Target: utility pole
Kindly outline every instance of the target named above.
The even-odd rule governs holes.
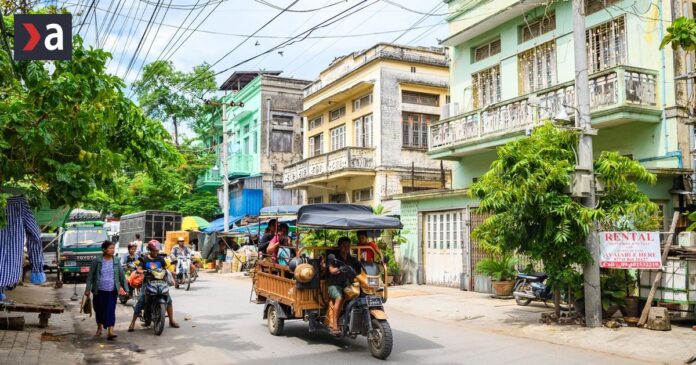
[[[228,143],[227,120],[227,106],[236,107],[244,107],[244,102],[235,103],[234,101],[229,102],[223,101],[222,103],[209,100],[204,101],[207,105],[222,106],[222,132],[223,136],[221,156],[222,172],[223,196],[223,223],[224,225],[223,232],[229,232],[229,191],[228,168]]]
[[[582,199],[583,205],[590,208],[595,208],[595,188],[593,168],[593,148],[592,137],[594,133],[591,124],[586,39],[584,0],[573,0],[572,3],[575,76],[575,87],[577,111],[576,126],[580,131],[580,137],[578,149],[578,164],[576,168],[576,179],[589,178],[590,191]],[[596,228],[593,222],[588,233],[585,244],[592,257],[592,261],[583,267],[584,282],[585,314],[587,327],[593,328],[601,326],[601,293],[599,267],[600,253],[595,233]]]
[[[227,122],[227,102],[223,100],[222,107],[222,130],[223,134],[222,151],[222,162],[223,166],[222,169],[223,175],[222,179],[223,189],[223,212],[224,216],[223,221],[224,227],[222,232],[228,232],[229,228],[229,192],[228,169],[228,162],[227,151],[228,145]]]

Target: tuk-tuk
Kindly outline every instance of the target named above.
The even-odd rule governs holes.
[[[271,257],[263,257],[256,265],[253,283],[258,303],[264,304],[263,318],[267,320],[269,331],[272,335],[281,335],[286,320],[302,320],[308,323],[310,332],[319,331],[330,332],[328,319],[331,313],[327,284],[327,266],[329,260],[335,260],[335,256],[329,252],[336,247],[302,247],[302,236],[306,230],[375,231],[386,229],[402,229],[399,219],[374,215],[370,207],[351,204],[316,204],[303,206],[297,211],[297,238],[290,248],[295,256],[285,265],[281,265]],[[351,246],[351,254],[357,257],[363,257],[362,252],[371,250],[373,259],[369,262],[360,260],[362,271],[354,274],[354,279],[343,289],[344,302],[338,322],[338,332],[333,333],[338,337],[349,337],[366,336],[372,356],[385,360],[392,352],[393,336],[383,305],[387,299],[387,268],[381,253],[367,246]]]

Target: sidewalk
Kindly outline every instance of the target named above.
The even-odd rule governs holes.
[[[542,302],[534,302],[525,307],[519,306],[512,300],[493,299],[487,294],[462,291],[458,289],[413,285],[389,287],[389,297],[386,311],[395,310],[439,321],[456,322],[463,326],[513,336],[531,338],[546,342],[592,350],[640,360],[666,364],[682,364],[691,357],[696,355],[696,331],[692,331],[691,327],[673,323],[671,332],[662,332],[626,327],[614,330],[606,328],[591,329],[574,325],[547,325],[539,323],[540,313],[553,311],[551,307],[546,308]]]
[[[0,321],[7,316],[25,316],[25,327],[23,331],[0,330],[0,364],[72,364],[83,363],[82,355],[78,353],[70,342],[65,340],[63,336],[74,332],[72,320],[68,311],[62,314],[53,314],[50,319],[48,328],[40,328],[37,313],[5,312],[0,313]],[[30,285],[26,287],[18,287],[13,290],[6,292],[8,299],[20,301],[27,296],[40,299],[57,298],[59,292],[51,287],[41,287]]]

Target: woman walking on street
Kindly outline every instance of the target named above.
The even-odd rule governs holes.
[[[113,333],[113,329],[115,322],[115,312],[118,295],[126,295],[128,287],[125,278],[125,274],[120,264],[120,262],[114,259],[115,245],[113,242],[107,240],[102,243],[103,258],[95,259],[91,264],[89,274],[87,279],[85,296],[89,297],[93,293],[93,305],[95,313],[97,325],[97,331],[95,336],[101,336],[104,327],[107,327],[107,340],[113,340],[118,336]]]

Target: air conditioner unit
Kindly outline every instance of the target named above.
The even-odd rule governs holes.
[[[459,110],[458,103],[447,103],[441,107],[441,119],[446,119],[455,116],[459,113]]]
[[[680,247],[696,247],[696,232],[692,231],[685,231],[678,234],[678,243]]]

